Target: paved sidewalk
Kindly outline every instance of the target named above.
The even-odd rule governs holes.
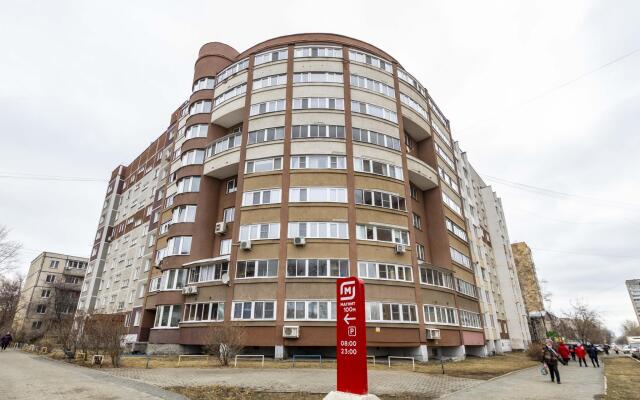
[[[448,395],[440,397],[447,400],[478,400],[482,399],[501,400],[517,399],[522,400],[590,400],[604,392],[603,360],[600,360],[600,368],[585,367],[579,368],[575,362],[570,362],[568,366],[559,366],[560,375],[562,384],[551,383],[549,376],[541,376],[539,367],[534,367],[502,376],[473,387]]]

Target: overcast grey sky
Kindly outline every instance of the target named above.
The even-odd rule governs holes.
[[[267,2],[69,1],[2,1],[0,23],[0,175],[17,173],[102,179],[106,182],[67,182],[2,178],[0,193],[0,223],[12,228],[12,236],[23,243],[22,267],[43,250],[88,256],[109,174],[118,163],[128,163],[167,127],[170,113],[189,95],[193,68],[199,47],[209,41],[225,42],[240,51],[271,37],[298,32],[329,32],[347,35],[372,43],[393,55],[429,89],[452,124],[453,133],[481,175],[581,196],[576,197],[525,190],[487,178],[502,197],[512,241],[526,241],[533,248],[539,276],[548,281],[554,311],[566,310],[573,299],[583,299],[600,311],[609,327],[618,330],[622,320],[635,318],[623,280],[640,277],[640,165],[638,161],[640,104],[640,51],[590,74],[593,70],[640,48],[640,1],[467,1],[271,1]]]

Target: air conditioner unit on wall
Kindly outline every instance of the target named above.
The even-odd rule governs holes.
[[[396,244],[395,249],[395,253],[400,254],[405,253],[406,251],[406,246],[401,244]]]
[[[298,326],[284,326],[283,329],[283,337],[286,338],[299,338],[300,331],[300,327]]]
[[[427,339],[440,339],[440,329],[427,328]]]
[[[245,250],[251,250],[251,241],[241,241],[240,244],[240,249]]]
[[[197,294],[198,292],[198,287],[193,285],[189,285],[182,288],[182,293],[186,295]]]
[[[222,235],[226,233],[227,229],[226,223],[224,222],[217,222],[215,226],[215,234],[220,235]]]
[[[303,246],[306,244],[306,240],[305,237],[294,237],[294,238],[293,242],[295,246]]]

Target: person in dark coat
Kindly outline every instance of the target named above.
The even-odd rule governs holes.
[[[598,352],[596,346],[592,345],[591,345],[587,347],[587,352],[589,356],[592,363],[593,367],[598,367],[599,369]]]
[[[551,382],[557,381],[558,384],[560,384],[560,377],[558,367],[558,361],[560,357],[557,352],[553,348],[553,341],[547,338],[546,344],[542,351],[542,361],[547,367],[549,371],[551,379]]]
[[[3,351],[8,347],[10,343],[13,339],[11,334],[12,333],[8,332],[1,338],[0,339],[0,347]]]
[[[575,344],[571,344],[569,348],[572,360],[573,361],[575,362],[576,360],[576,346]]]

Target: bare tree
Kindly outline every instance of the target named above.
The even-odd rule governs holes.
[[[205,352],[218,358],[221,365],[228,366],[230,361],[243,350],[245,341],[245,330],[236,324],[225,323],[224,325],[210,327],[207,333],[207,344],[204,348]]]
[[[9,331],[12,325],[15,315],[18,310],[19,303],[21,292],[21,287],[23,279],[21,276],[6,278],[0,276],[0,332],[4,332]]]
[[[627,320],[623,322],[621,326],[622,330],[624,336],[640,336],[640,325],[636,322],[631,320]]]
[[[88,348],[99,354],[103,352],[110,356],[113,367],[118,368],[123,349],[123,345],[122,340],[127,331],[124,325],[125,318],[124,314],[95,314],[87,317],[84,321],[83,334]]]
[[[9,240],[9,229],[4,226],[0,225],[0,275],[13,270],[16,268],[15,262],[16,262],[19,252],[22,246],[19,242]]]
[[[603,327],[599,313],[581,301],[577,301],[572,304],[572,308],[569,312],[565,312],[566,322],[573,328],[574,338],[584,342],[601,343],[605,340],[604,333],[605,329]]]

